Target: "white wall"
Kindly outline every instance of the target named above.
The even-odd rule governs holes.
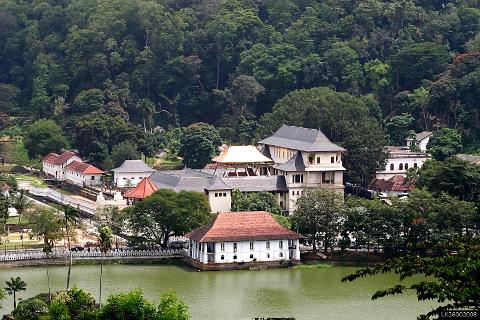
[[[231,191],[229,190],[217,190],[213,191],[209,191],[208,195],[208,199],[211,209],[212,212],[229,212],[231,209]]]
[[[132,173],[120,173],[114,172],[114,180],[115,184],[119,187],[126,187],[127,183],[127,181],[130,181],[130,185],[131,187],[135,187],[143,178],[150,176],[152,172]]]
[[[425,157],[416,157],[418,158],[411,157],[399,158],[401,157],[391,158],[387,159],[387,163],[385,169],[386,170],[376,172],[376,179],[383,179],[387,180],[396,175],[406,176],[406,172],[405,165],[408,165],[408,168],[414,168],[416,163],[418,168],[421,168],[424,163],[429,158]],[[391,165],[393,165],[393,170],[391,169]],[[402,169],[400,169],[400,165],[402,165]]]
[[[94,186],[101,185],[102,183],[102,179],[101,181],[102,174],[84,174],[68,170],[66,170],[65,173],[65,178],[75,184],[81,186]],[[92,179],[93,176],[93,181]]]
[[[56,178],[57,180],[62,181],[66,179],[66,174],[64,170],[65,167],[69,164],[74,161],[77,161],[82,162],[82,159],[75,155],[70,158],[70,159],[66,160],[63,164],[59,165],[57,165],[45,162],[42,162],[42,171]]]
[[[429,136],[425,138],[418,143],[418,146],[421,151],[425,152],[427,149],[427,145],[430,139],[430,136]]]
[[[195,241],[191,241],[191,252],[190,257],[204,263],[207,263],[209,254],[214,256],[214,263],[252,262],[255,258],[257,262],[268,261],[290,260],[290,253],[292,253],[292,259],[300,259],[299,245],[298,240],[291,240],[295,248],[289,251],[289,241],[285,239],[286,240],[253,241],[253,250],[250,249],[250,241],[234,242],[223,242],[224,246],[224,250],[223,250],[220,242],[215,244],[214,253],[210,254],[207,253],[207,243],[198,243]],[[234,253],[234,243],[237,243],[237,251]],[[267,250],[267,242],[270,242],[270,248]],[[202,251],[198,251],[199,245],[202,246]],[[281,249],[279,243],[279,242],[281,241],[283,245]]]

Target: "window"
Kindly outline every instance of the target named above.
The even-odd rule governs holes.
[[[237,252],[237,243],[234,243],[233,246],[233,251],[236,252]]]
[[[124,177],[123,180],[126,180],[128,178]]]
[[[298,191],[296,192],[297,196],[300,194],[300,191]]]
[[[296,174],[292,176],[292,183],[303,183],[303,174]]]
[[[221,243],[220,246],[221,251],[225,251],[225,244],[223,243]]]
[[[414,162],[414,168],[417,168],[418,167],[416,162],[415,164]]]
[[[281,251],[279,255],[281,257],[283,257],[283,253]]]
[[[314,155],[309,155],[309,164],[313,164],[314,162]]]
[[[91,180],[95,180],[95,176],[91,176]]]
[[[336,162],[339,162],[339,155],[337,153],[336,158]]]
[[[237,259],[237,255],[234,255],[233,258],[235,261]]]
[[[334,184],[334,177],[335,173],[333,172],[322,172],[322,183],[330,184]]]
[[[408,171],[408,163],[406,163],[404,167],[406,171],[407,169]]]
[[[253,259],[254,257],[254,255],[252,254],[250,254],[250,259]]]
[[[266,250],[270,250],[270,242],[268,241],[266,241]]]
[[[316,159],[317,164],[320,164],[321,160],[320,159],[322,158],[318,157]]]
[[[331,163],[335,163],[335,157],[331,157]]]
[[[399,164],[399,170],[403,170],[403,164]]]
[[[215,197],[218,197],[218,193],[215,193]]]
[[[250,242],[250,250],[254,250],[254,242]]]
[[[295,191],[292,191],[292,195],[294,196],[295,195]]]
[[[390,170],[393,171],[394,169],[394,164],[392,164],[394,163],[390,164]]]
[[[270,254],[268,252],[266,255],[267,258],[270,258]]]
[[[221,260],[224,260],[224,255],[221,255]]]
[[[279,249],[283,249],[283,241],[279,241]]]
[[[223,197],[226,197],[228,195],[225,193],[223,193]]]

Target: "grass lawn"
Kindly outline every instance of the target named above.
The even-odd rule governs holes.
[[[28,220],[24,217],[22,216],[20,219],[20,224],[18,218],[19,217],[9,217],[6,222],[6,224],[19,224],[24,225],[28,224]]]
[[[15,176],[18,182],[19,181],[30,181],[33,186],[42,188],[47,186],[44,181],[40,178],[34,177],[35,176],[21,175],[17,175]]]

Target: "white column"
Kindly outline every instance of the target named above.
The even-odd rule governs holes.
[[[300,252],[299,243],[299,239],[296,239],[295,242],[296,246],[295,253],[295,259],[300,260]]]
[[[208,261],[207,247],[207,243],[202,243],[203,257],[203,263],[207,263]]]

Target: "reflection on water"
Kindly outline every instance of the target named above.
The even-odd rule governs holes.
[[[435,304],[419,303],[413,292],[406,296],[389,297],[375,301],[369,299],[374,291],[392,285],[398,279],[393,275],[382,275],[378,277],[362,279],[352,283],[341,283],[340,278],[356,270],[351,267],[338,267],[297,270],[282,269],[258,271],[195,272],[191,269],[167,266],[108,265],[104,267],[103,281],[104,296],[115,292],[141,288],[148,299],[158,302],[160,294],[168,290],[174,290],[188,303],[193,319],[251,319],[255,317],[294,317],[298,320],[306,319],[345,320],[371,320],[375,319],[414,320],[419,313],[428,312]],[[22,299],[41,292],[47,292],[46,269],[26,267],[0,270],[0,284],[11,277],[19,276],[28,283],[27,290],[17,295]],[[72,272],[72,279],[74,284],[89,291],[98,299],[99,266],[74,266]],[[64,290],[66,283],[66,267],[50,267],[52,291]],[[10,296],[3,304],[5,311],[11,311],[13,303]]]

